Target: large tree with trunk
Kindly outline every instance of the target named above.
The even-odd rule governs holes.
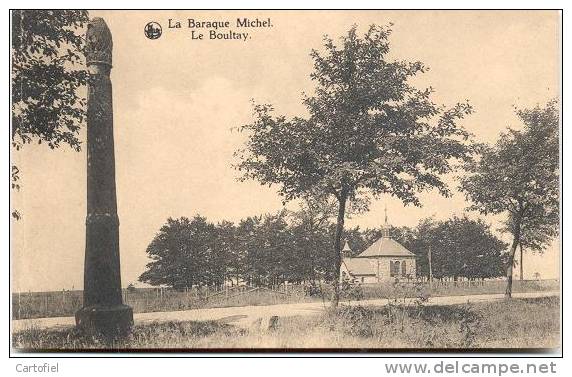
[[[249,135],[245,147],[237,152],[239,162],[234,166],[243,172],[242,179],[254,179],[265,185],[279,185],[279,193],[287,200],[306,195],[328,195],[337,201],[337,223],[333,245],[334,251],[333,269],[339,275],[341,260],[342,237],[347,205],[366,196],[394,195],[406,204],[420,205],[417,192],[436,188],[442,195],[449,195],[449,189],[440,176],[454,170],[453,160],[469,158],[470,149],[467,145],[468,134],[457,122],[472,111],[469,103],[459,103],[450,108],[436,105],[431,99],[432,89],[416,89],[410,80],[427,69],[422,63],[392,60],[388,58],[391,28],[372,25],[364,35],[359,36],[355,26],[336,43],[326,35],[322,51],[312,50],[314,70],[310,77],[316,85],[314,92],[302,98],[309,116],[290,118],[275,115],[273,105],[255,103],[253,110],[254,121],[239,128]],[[337,306],[339,299],[339,282],[335,277],[332,306]]]
[[[472,203],[470,209],[478,211],[483,214],[506,214],[505,228],[512,236],[506,269],[507,283],[505,295],[511,298],[512,290],[513,270],[516,250],[520,244],[540,251],[558,234],[559,215],[559,116],[557,101],[551,101],[544,107],[537,106],[532,109],[517,110],[516,114],[524,126],[521,130],[510,129],[501,135],[495,146],[483,146],[481,158],[468,167],[469,174],[461,180],[461,188]]]

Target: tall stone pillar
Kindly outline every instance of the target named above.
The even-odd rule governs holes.
[[[132,308],[123,304],[121,287],[119,245],[119,222],[117,213],[113,127],[112,88],[110,73],[112,66],[112,39],[111,32],[102,18],[94,18],[87,26],[86,58],[89,75],[87,114],[87,200],[86,241],[84,275],[84,306],[76,314],[76,325],[83,330],[111,335],[116,335],[127,332],[133,323]]]

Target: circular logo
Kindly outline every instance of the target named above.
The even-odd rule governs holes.
[[[152,40],[157,39],[162,35],[162,28],[160,24],[156,22],[150,22],[148,23],[147,23],[144,29],[144,33],[147,38]]]

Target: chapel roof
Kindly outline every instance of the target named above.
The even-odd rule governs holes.
[[[363,252],[357,256],[357,258],[380,257],[415,257],[415,255],[399,243],[390,237],[384,237],[386,236],[380,238],[371,245]]]
[[[369,260],[365,259],[353,258],[343,258],[343,263],[348,271],[349,271],[351,275],[369,275],[376,276],[374,269]]]

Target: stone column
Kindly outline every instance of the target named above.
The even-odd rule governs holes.
[[[87,26],[86,59],[89,75],[87,114],[87,200],[86,241],[84,275],[84,306],[76,314],[76,325],[83,330],[111,335],[119,335],[129,330],[133,322],[132,308],[123,304],[121,287],[119,245],[119,222],[117,214],[113,126],[112,91],[110,76],[112,64],[112,41],[111,32],[102,18],[94,18]]]

